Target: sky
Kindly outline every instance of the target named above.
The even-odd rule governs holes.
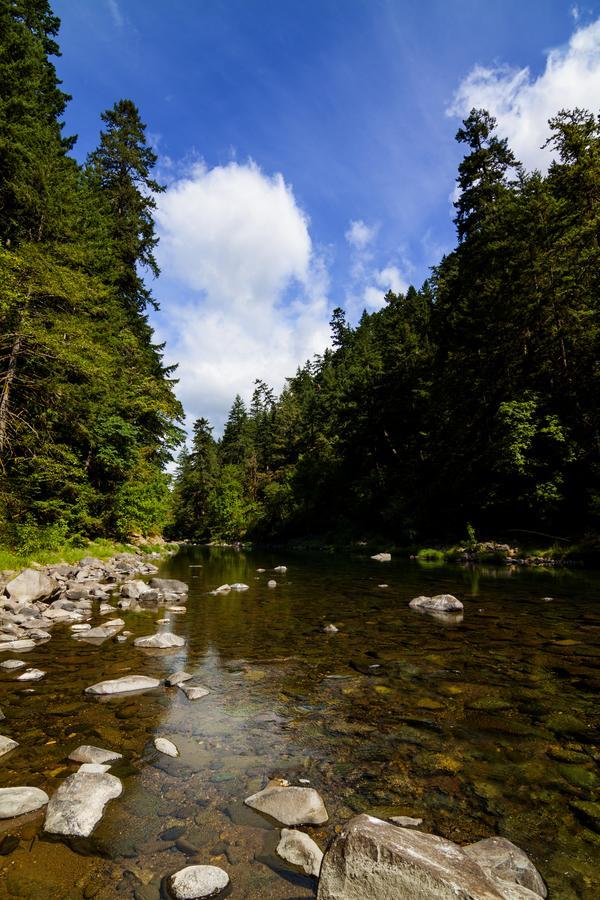
[[[58,72],[72,98],[66,113],[66,132],[79,134],[75,152],[82,161],[99,140],[100,113],[125,96],[137,103],[158,157],[157,177],[168,187],[157,199],[158,260],[162,272],[153,289],[161,310],[150,317],[168,363],[178,363],[178,392],[190,424],[198,416],[208,417],[219,435],[236,392],[249,399],[256,378],[280,390],[299,365],[328,346],[331,310],[342,305],[351,321],[382,306],[385,292],[420,285],[441,256],[455,245],[452,201],[461,149],[453,139],[461,120],[473,106],[486,108],[497,117],[499,130],[528,169],[548,167],[547,120],[561,108],[600,108],[600,0],[579,5],[551,0],[273,0],[54,0],[53,7],[62,20]]]

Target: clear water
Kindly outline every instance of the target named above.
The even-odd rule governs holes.
[[[98,647],[72,640],[68,626],[56,626],[51,641],[20,657],[48,673],[42,681],[26,684],[0,669],[0,705],[6,714],[0,732],[17,740],[20,747],[0,759],[1,785],[35,784],[50,793],[77,767],[66,759],[74,747],[87,743],[120,751],[125,758],[111,770],[123,780],[123,796],[112,802],[90,840],[51,840],[42,833],[43,811],[0,824],[1,896],[42,898],[115,897],[159,898],[167,875],[190,863],[213,863],[229,871],[234,898],[298,900],[315,896],[315,883],[276,857],[277,826],[243,806],[242,800],[272,778],[306,779],[321,792],[331,817],[327,826],[306,829],[323,848],[344,820],[356,813],[422,816],[424,828],[464,844],[496,833],[506,836],[529,853],[549,885],[552,899],[600,897],[600,837],[578,803],[599,800],[600,573],[431,566],[329,555],[246,553],[214,548],[184,551],[161,566],[161,575],[190,582],[186,615],[172,615],[168,626],[187,639],[184,649],[154,654],[111,640]],[[190,703],[178,688],[163,688],[141,695],[94,699],[82,693],[87,684],[131,673],[164,677],[183,667],[212,691],[206,698]],[[416,594],[454,593],[466,604],[463,622],[453,626],[410,610],[406,602]],[[152,633],[164,612],[123,613],[128,628],[137,635]],[[157,754],[151,740],[158,734],[172,739],[181,750],[179,760]],[[249,583],[250,591],[211,597],[208,592],[224,582]],[[287,575],[255,573],[287,563]],[[328,621],[338,625],[338,634],[321,633]],[[279,586],[266,588],[273,576]]]

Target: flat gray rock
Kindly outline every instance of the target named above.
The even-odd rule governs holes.
[[[214,896],[226,888],[229,883],[229,877],[225,871],[218,867],[210,865],[192,865],[181,869],[170,878],[170,888],[175,900],[197,900]]]
[[[36,810],[47,804],[49,799],[47,794],[43,791],[35,787],[20,786],[18,787],[12,787],[0,788],[0,819],[4,819],[16,817]]]
[[[249,797],[244,801],[246,805],[270,816],[285,825],[316,824],[322,824],[327,821],[329,817],[322,799],[314,788],[290,786],[289,787],[271,786]]]
[[[303,869],[306,874],[318,877],[323,857],[323,853],[314,840],[304,833],[294,829],[282,829],[280,840],[277,846],[276,851],[281,858]]]
[[[185,583],[177,580],[171,579],[152,578],[149,583],[150,587],[157,590],[167,593],[178,594],[186,594],[189,590],[189,586]]]
[[[504,837],[494,836],[463,847],[465,853],[472,859],[494,880],[499,880],[503,884],[507,882],[523,887],[543,898],[547,897],[547,888],[540,874],[529,858],[521,849]]]
[[[113,679],[100,682],[86,688],[84,692],[97,695],[107,695],[136,692],[154,689],[160,686],[160,680],[146,676],[138,675],[129,675],[117,679]]]
[[[78,772],[83,773],[87,773],[102,774],[110,770],[110,765],[106,764],[92,763],[84,763],[78,767]]]
[[[145,636],[140,637],[134,640],[134,645],[141,648],[160,649],[168,649],[185,646],[185,638],[170,632],[160,632],[153,635]]]
[[[4,755],[12,750],[18,746],[18,742],[17,742],[12,739],[5,736],[0,735],[0,757]]]
[[[162,754],[175,758],[179,756],[179,752],[175,744],[171,741],[162,737],[158,737],[154,739],[154,747]]]
[[[6,660],[0,663],[0,667],[10,670],[11,669],[15,669],[20,668],[26,665],[25,661],[12,659],[10,660]]]
[[[180,670],[168,676],[165,680],[165,683],[169,686],[176,686],[181,684],[193,678],[194,676],[182,670]]]
[[[46,599],[52,595],[57,589],[57,582],[44,573],[38,570],[28,568],[23,570],[19,575],[7,583],[6,590],[11,599],[18,601],[20,603],[28,603]]]
[[[42,670],[33,668],[27,670],[17,677],[17,681],[35,681],[39,680],[44,677],[46,673]]]
[[[458,612],[463,610],[463,606],[462,602],[452,595],[446,594],[432,597],[421,596],[414,598],[409,602],[409,606],[414,609],[436,612]]]
[[[179,687],[189,700],[197,700],[204,697],[210,693],[209,689],[203,686],[183,684],[179,684]]]
[[[44,828],[48,833],[87,837],[102,817],[106,805],[109,801],[118,797],[122,792],[122,785],[119,779],[108,773],[77,772],[65,779],[48,803]]]
[[[389,821],[396,825],[401,827],[414,828],[418,828],[423,822],[423,818],[416,818],[405,816],[393,816],[395,817],[390,817]]]
[[[34,641],[30,639],[18,639],[0,643],[0,652],[34,649],[36,645]]]
[[[101,764],[114,761],[122,758],[122,754],[114,751],[108,750],[91,745],[81,745],[69,754],[69,760],[82,763],[96,763]]]
[[[399,827],[367,815],[360,815],[350,820],[328,848],[322,861],[317,900],[390,900],[403,898],[415,900],[506,900],[506,896],[475,862],[456,844],[437,836]]]

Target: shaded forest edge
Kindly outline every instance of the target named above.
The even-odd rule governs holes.
[[[456,135],[466,152],[458,171],[457,246],[440,261],[422,287],[386,295],[383,307],[351,325],[340,308],[333,312],[331,348],[300,367],[279,396],[258,380],[249,406],[236,397],[222,439],[215,441],[208,421],[197,419],[190,446],[181,452],[174,482],[165,471],[184,435],[173,367],[166,366],[148,321],[148,309],[158,305],[144,278],[156,276],[155,196],[164,189],[152,176],[157,162],[136,105],[124,98],[101,115],[99,144],[82,165],[72,155],[75,137],[65,135],[62,120],[68,100],[54,69],[59,23],[46,0],[0,0],[0,171],[0,542],[23,555],[84,547],[88,540],[164,534],[171,539],[301,543],[306,535],[326,535],[310,543],[349,545],[372,539],[398,547],[451,547],[475,534],[513,542],[509,535],[542,532],[538,546],[594,545],[600,518],[599,288],[600,266],[600,118],[581,109],[559,111],[547,128],[555,160],[546,174],[524,171],[486,111],[474,109]]]
[[[548,124],[548,144],[555,156],[547,174],[526,172],[495,128],[495,120],[483,110],[473,110],[456,135],[467,151],[458,169],[456,212],[457,247],[443,258],[420,289],[410,287],[405,294],[387,293],[383,307],[352,326],[339,308],[331,320],[332,347],[297,370],[279,397],[259,380],[249,407],[236,396],[221,440],[215,442],[209,422],[201,418],[195,424],[191,447],[181,453],[174,490],[173,538],[298,542],[305,535],[323,536],[308,543],[339,545],[373,538],[401,547],[450,546],[482,536],[549,550],[571,547],[578,556],[596,556],[600,505],[600,330],[600,119],[586,110],[561,111]]]

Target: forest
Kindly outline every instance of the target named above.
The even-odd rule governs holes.
[[[135,102],[122,98],[100,115],[98,145],[82,164],[73,155],[76,138],[64,133],[63,115],[69,100],[55,70],[59,21],[45,0],[0,0],[0,543],[15,547],[47,546],[94,537],[160,533],[195,541],[268,540],[329,533],[356,539],[379,534],[399,542],[462,537],[468,528],[490,536],[511,529],[532,529],[569,536],[598,532],[600,513],[600,244],[600,117],[583,109],[561,110],[548,122],[548,143],[554,159],[547,173],[525,171],[485,110],[473,110],[456,135],[466,154],[459,166],[455,249],[440,260],[422,286],[386,295],[384,307],[350,324],[341,308],[332,312],[331,347],[296,370],[279,395],[258,380],[249,406],[236,396],[222,438],[216,440],[206,418],[195,421],[191,443],[180,452],[174,478],[166,469],[184,438],[182,409],[175,392],[175,371],[163,362],[163,347],[155,343],[147,312],[158,303],[147,284],[158,275],[154,211],[162,187],[152,176],[157,161]]]
[[[157,158],[148,144],[140,115],[132,100],[121,99],[101,115],[99,143],[82,166],[71,155],[76,138],[65,134],[62,119],[69,97],[63,92],[52,60],[60,53],[56,39],[60,23],[45,0],[0,0],[0,543],[25,550],[98,536],[160,531],[170,512],[170,494],[165,465],[181,438],[182,410],[173,390],[172,371],[162,363],[162,347],[155,345],[146,310],[156,302],[144,280],[144,274],[157,275],[153,213],[156,193],[163,189],[151,176]]]
[[[456,247],[435,266],[425,284],[401,294],[387,293],[384,307],[350,326],[342,309],[333,311],[330,349],[298,369],[278,398],[266,384],[257,381],[249,408],[236,396],[221,440],[215,441],[206,419],[195,422],[192,446],[181,454],[174,490],[174,534],[198,540],[334,535],[357,539],[378,535],[409,544],[423,539],[458,540],[474,533],[492,536],[528,529],[570,538],[598,532],[600,512],[600,119],[589,111],[561,110],[548,124],[548,143],[554,158],[547,174],[525,171],[485,110],[473,110],[455,136],[466,152],[458,171],[459,197],[455,204]]]

